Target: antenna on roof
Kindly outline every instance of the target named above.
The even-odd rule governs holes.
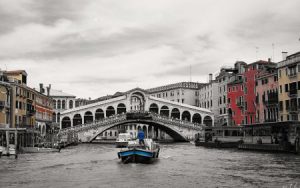
[[[192,76],[191,67],[191,63],[190,65],[190,82],[192,82]]]
[[[275,45],[276,44],[272,43],[272,61],[275,62],[274,55],[274,51]]]
[[[255,47],[256,51],[256,60],[259,60],[257,59],[258,57],[259,47]]]

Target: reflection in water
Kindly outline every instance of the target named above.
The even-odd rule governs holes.
[[[183,144],[165,144],[161,145],[161,153],[158,161],[152,164],[122,164],[117,157],[118,149],[111,145],[85,144],[65,149],[60,153],[42,154],[27,154],[19,155],[18,159],[3,157],[0,160],[0,187],[278,187],[289,186],[296,183],[300,186],[300,156],[295,155],[246,152],[234,150],[226,150],[208,149],[200,147],[196,147],[188,143]]]

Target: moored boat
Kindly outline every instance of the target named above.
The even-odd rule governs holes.
[[[38,147],[21,147],[20,150],[22,153],[43,153],[56,152],[60,152],[60,148],[54,148]]]
[[[120,152],[118,152],[118,156],[122,161],[124,163],[131,163],[129,162],[138,163],[148,163],[152,162],[156,159],[158,158],[160,149],[159,145],[151,140],[153,139],[144,139],[144,145],[140,145],[138,141],[139,140],[129,141],[128,143],[128,147],[123,149],[122,148]]]

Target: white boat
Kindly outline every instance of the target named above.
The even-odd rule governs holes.
[[[116,147],[126,147],[128,146],[128,142],[132,140],[132,135],[129,133],[120,133],[118,136],[117,140],[116,138]]]
[[[14,144],[10,144],[9,147],[9,155],[16,155],[16,149]]]

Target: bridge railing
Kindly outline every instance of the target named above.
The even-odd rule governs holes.
[[[118,114],[106,118],[87,123],[78,125],[71,127],[65,128],[60,130],[59,134],[61,135],[65,135],[65,134],[83,131],[85,131],[98,128],[98,127],[107,125],[113,123],[115,123],[126,120],[126,114],[128,113],[143,114],[150,115],[154,120],[165,123],[174,125],[174,126],[187,128],[197,130],[201,130],[204,125],[183,120],[172,118],[173,117],[162,116],[158,114],[153,112],[143,111],[130,111],[126,113]]]
[[[200,130],[202,130],[202,128],[204,125],[196,123],[191,122],[189,121],[177,119],[170,117],[162,116],[158,114],[154,113],[151,113],[152,117],[156,120],[164,123],[168,123],[179,127],[183,127],[191,129]]]
[[[109,124],[113,122],[119,122],[123,120],[126,120],[126,114],[117,114],[112,116],[98,120],[92,121],[94,122],[90,122],[83,124],[77,125],[75,126],[62,129],[59,132],[59,134],[62,135],[66,134],[70,132],[76,132],[90,129],[94,129],[100,126],[103,126]]]

